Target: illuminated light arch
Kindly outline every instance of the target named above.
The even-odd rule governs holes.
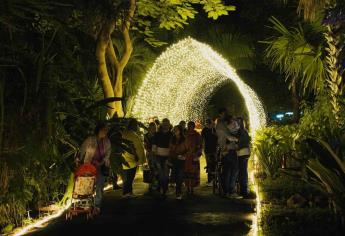
[[[266,116],[261,101],[253,90],[239,78],[234,68],[232,68],[226,60],[207,45],[188,37],[172,45],[157,58],[153,66],[147,74],[139,91],[134,100],[132,115],[144,120],[156,115],[161,119],[167,117],[175,124],[182,120],[202,120],[204,112],[210,97],[215,90],[230,80],[234,82],[243,97],[249,116],[250,127],[252,135],[255,135],[255,131],[266,124]]]

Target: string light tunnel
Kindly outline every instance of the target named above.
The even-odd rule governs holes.
[[[207,45],[188,37],[172,45],[157,58],[153,66],[146,75],[137,95],[134,100],[134,103],[131,115],[145,121],[154,116],[161,118],[169,118],[172,123],[175,124],[182,120],[204,120],[205,111],[210,98],[220,87],[232,81],[237,87],[244,100],[249,115],[250,131],[253,141],[256,131],[266,125],[266,115],[262,104],[256,93],[246,84],[238,76],[235,69],[220,55]],[[251,180],[257,197],[256,206],[256,213],[254,216],[252,228],[250,234],[256,236],[259,234],[260,209],[261,207],[259,189],[254,177],[254,171],[251,171]],[[255,154],[253,165],[255,170],[256,162]]]
[[[173,124],[177,124],[180,120],[204,120],[205,109],[212,94],[221,86],[232,81],[238,88],[244,100],[249,116],[250,130],[253,137],[257,129],[266,125],[266,116],[261,102],[257,95],[248,85],[243,82],[237,74],[234,68],[220,55],[207,45],[188,37],[172,45],[157,58],[153,66],[146,76],[135,99],[132,111],[132,115],[139,118],[143,121],[147,121],[150,117],[156,116],[161,119],[166,117],[170,119]]]

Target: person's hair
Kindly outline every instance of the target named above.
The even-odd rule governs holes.
[[[245,129],[245,125],[244,120],[242,117],[237,117],[237,120],[239,124],[241,130]]]
[[[107,128],[107,126],[106,122],[102,121],[99,121],[96,125],[95,129],[94,130],[94,134],[97,135],[99,134],[100,130],[104,129],[102,128]]]
[[[156,125],[157,126],[161,125],[160,124],[160,122],[158,118],[157,117],[154,121],[154,122]]]
[[[182,120],[179,122],[179,125],[183,125],[182,124],[186,125],[186,121]]]
[[[193,127],[194,130],[195,127],[195,122],[191,121],[189,121],[187,125],[188,129]]]
[[[170,124],[170,120],[168,118],[164,118],[162,121],[162,123],[167,122]]]
[[[150,122],[148,125],[148,127],[153,127],[151,126],[157,127],[156,123],[154,122]]]
[[[131,118],[128,123],[128,128],[129,130],[136,131],[138,128],[138,121],[136,119],[132,118]]]
[[[218,114],[225,113],[227,113],[227,109],[224,107],[218,109]]]
[[[173,144],[179,144],[185,141],[185,137],[183,131],[183,127],[181,125],[177,125],[173,128],[175,129],[176,128],[179,130],[180,134],[180,138],[181,139],[177,140],[176,134],[175,136],[175,132],[173,132],[173,136],[171,140],[171,141]],[[178,142],[178,143],[176,142],[178,141]]]
[[[234,118],[232,115],[227,115],[224,119],[227,124],[230,124],[231,120],[232,122]]]

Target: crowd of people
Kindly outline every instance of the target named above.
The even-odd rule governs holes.
[[[149,190],[165,198],[169,189],[169,184],[175,187],[176,199],[182,200],[184,188],[189,196],[194,194],[194,188],[200,185],[200,158],[204,155],[206,159],[207,186],[212,186],[217,162],[221,163],[222,167],[221,176],[221,185],[224,197],[233,198],[248,198],[248,174],[247,167],[250,154],[250,138],[243,119],[229,115],[226,109],[222,107],[216,119],[207,119],[203,130],[197,130],[195,122],[191,121],[187,123],[182,121],[174,127],[166,117],[161,122],[157,119],[149,123],[145,135],[141,137],[138,126],[138,122],[134,119],[129,120],[128,128],[122,133],[123,138],[131,142],[133,151],[125,152],[122,155],[123,162],[122,167],[122,174],[123,184],[122,188],[123,198],[133,198],[133,183],[138,167],[142,165],[148,165],[150,176]],[[84,163],[92,163],[97,169],[95,208],[96,214],[100,212],[104,183],[106,174],[104,170],[109,166],[109,161],[111,145],[107,135],[107,127],[105,123],[97,125],[94,136],[87,138],[82,145],[80,151]]]

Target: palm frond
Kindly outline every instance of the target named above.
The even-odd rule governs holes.
[[[311,92],[319,92],[323,88],[323,84],[326,80],[326,64],[324,60],[324,53],[321,46],[323,42],[319,42],[316,46],[309,42],[309,36],[315,38],[315,35],[321,34],[320,26],[317,25],[309,27],[305,30],[306,27],[300,25],[300,26],[288,29],[277,19],[273,17],[269,19],[272,24],[271,28],[278,35],[261,42],[268,45],[265,51],[265,55],[271,64],[271,69],[277,69],[286,75],[286,79],[298,79],[303,94]]]

